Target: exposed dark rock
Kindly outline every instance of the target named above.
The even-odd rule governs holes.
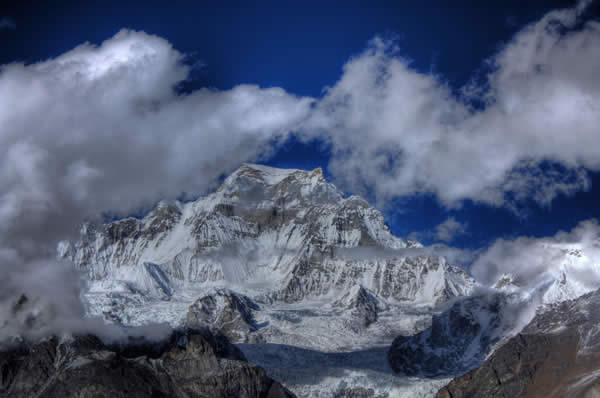
[[[139,221],[136,219],[131,217],[120,220],[114,222],[106,225],[104,229],[104,233],[107,239],[109,243],[121,241],[125,239],[135,239],[140,236],[139,225]]]
[[[267,377],[263,369],[247,363],[239,351],[230,345],[223,336],[216,337],[205,330],[197,331],[176,332],[166,341],[153,344],[142,341],[135,341],[122,345],[106,345],[93,336],[78,337],[63,342],[54,337],[34,344],[22,343],[3,349],[0,353],[0,397],[154,397],[252,397],[277,398],[294,397],[291,393],[278,383]]]
[[[353,312],[356,316],[360,317],[363,321],[363,325],[366,327],[373,323],[377,321],[378,313],[377,301],[375,297],[367,291],[364,287],[360,286],[360,287],[354,299],[351,303],[354,311]]]

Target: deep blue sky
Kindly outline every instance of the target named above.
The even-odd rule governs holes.
[[[55,1],[51,3],[21,0],[9,2],[0,7],[0,17],[10,17],[16,24],[16,29],[0,29],[0,64],[16,61],[33,62],[56,56],[86,41],[97,43],[109,38],[122,28],[141,30],[166,38],[180,51],[190,55],[190,62],[197,61],[205,66],[195,72],[194,86],[207,86],[224,89],[243,83],[253,83],[264,87],[278,86],[298,95],[320,96],[325,86],[333,85],[340,76],[343,64],[352,56],[362,51],[375,35],[395,36],[404,56],[413,60],[413,67],[441,75],[455,89],[482,70],[483,61],[491,56],[524,25],[539,18],[551,9],[572,6],[574,1],[545,0],[441,1],[416,2],[400,1],[304,1],[300,2],[270,1],[243,2],[239,1],[105,1],[89,3],[78,1]],[[561,229],[570,229],[580,220],[599,216],[600,177],[595,175],[591,191],[555,200],[550,208],[540,208],[534,204],[526,205],[519,216],[507,210],[465,203],[462,209],[450,211],[441,208],[433,197],[421,196],[399,200],[386,209],[386,216],[394,232],[400,235],[429,230],[450,216],[468,224],[468,234],[458,238],[453,244],[460,247],[481,247],[497,237],[513,237],[519,235],[550,235]],[[293,140],[267,163],[275,166],[304,168],[327,167],[328,151],[321,143],[303,144]],[[599,15],[597,2],[591,12],[591,18]]]

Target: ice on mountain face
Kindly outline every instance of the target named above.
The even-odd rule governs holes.
[[[245,165],[229,176],[213,194],[189,203],[161,203],[143,219],[128,218],[103,225],[84,225],[78,242],[63,242],[59,247],[60,256],[69,258],[90,277],[90,288],[87,294],[89,312],[115,322],[132,325],[161,321],[177,326],[205,326],[222,330],[236,343],[262,343],[301,348],[318,353],[348,352],[389,345],[397,335],[410,335],[425,329],[431,324],[432,310],[456,297],[470,294],[476,284],[464,271],[435,256],[389,256],[389,251],[421,246],[416,242],[407,242],[392,235],[381,213],[356,195],[347,198],[323,177],[322,171],[284,170],[255,165]],[[376,391],[393,391],[391,384],[406,392],[414,385],[426,386],[431,382],[411,380],[392,374],[384,354],[376,357],[387,367],[382,379],[369,368],[360,367],[339,372],[339,363],[323,368],[328,381],[317,385],[323,396],[332,396],[339,389],[373,385]],[[365,258],[348,258],[339,255],[339,250],[369,248],[373,254]],[[297,392],[313,388],[296,382]],[[349,377],[356,382],[340,386]],[[245,351],[252,352],[253,345],[245,344]],[[378,251],[388,251],[386,255],[378,256]]]

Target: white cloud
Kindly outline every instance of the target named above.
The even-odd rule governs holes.
[[[40,302],[61,307],[62,319],[81,315],[78,292],[72,277],[53,279],[53,289],[39,289],[39,282],[49,275],[48,268],[55,269],[58,275],[63,275],[62,268],[54,261],[56,242],[74,230],[83,219],[109,211],[122,214],[154,203],[160,199],[177,197],[183,192],[196,196],[212,187],[220,176],[231,171],[245,161],[255,161],[265,156],[307,117],[313,99],[296,97],[279,88],[264,89],[251,85],[241,85],[227,91],[203,89],[189,94],[177,95],[173,88],[188,75],[189,68],[180,62],[183,57],[166,40],[140,32],[124,30],[98,46],[84,44],[56,58],[30,65],[15,63],[2,66],[0,70],[0,241],[5,253],[13,253],[0,259],[0,273],[12,276],[3,280],[2,305],[19,293],[41,296]]]
[[[454,217],[450,217],[443,222],[435,227],[435,231],[434,235],[435,239],[446,242],[451,242],[458,236],[465,234],[467,230],[467,225],[459,222]]]
[[[374,192],[382,205],[390,198],[421,193],[433,193],[447,206],[458,206],[465,198],[497,206],[511,205],[530,198],[544,205],[548,204],[559,194],[571,194],[589,187],[587,170],[600,171],[600,146],[596,145],[600,130],[600,80],[596,77],[600,66],[600,23],[589,20],[581,29],[572,30],[583,7],[581,2],[578,8],[553,11],[521,31],[489,62],[492,67],[485,89],[473,84],[463,89],[465,97],[456,97],[439,76],[416,72],[392,44],[376,38],[364,53],[352,59],[344,66],[343,75],[318,104],[306,128],[309,133],[327,137],[334,154],[329,167],[334,176],[350,190]],[[485,109],[475,109],[469,105],[469,98],[486,103]]]
[[[1,19],[0,17],[0,30],[3,29],[16,29],[16,23],[10,18],[6,17],[2,17]]]

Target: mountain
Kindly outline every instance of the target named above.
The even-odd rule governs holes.
[[[248,363],[240,352],[221,337],[216,337],[206,331],[176,331],[167,340],[160,343],[137,341],[119,345],[107,345],[94,336],[74,336],[62,339],[51,337],[36,343],[21,342],[0,349],[0,366],[1,372],[0,397],[24,398],[35,397],[77,397],[82,398],[105,397],[189,397],[199,397],[294,398],[293,394],[265,375],[264,370]]]
[[[481,366],[453,380],[437,393],[438,398],[496,397],[577,397],[592,398],[600,395],[600,315],[598,311],[600,303],[600,289],[578,298],[541,308],[539,312],[525,328],[490,356]]]
[[[215,332],[223,331],[232,342],[237,343],[251,361],[259,364],[300,395],[332,396],[342,391],[361,391],[354,388],[374,389],[374,394],[414,390],[413,384],[429,392],[431,383],[426,380],[400,380],[387,363],[387,347],[397,335],[413,335],[431,325],[433,315],[460,297],[470,295],[477,283],[460,268],[448,263],[444,257],[429,255],[418,242],[400,239],[391,233],[381,213],[358,196],[347,197],[324,178],[322,171],[286,170],[247,164],[228,176],[215,192],[192,202],[162,202],[142,219],[131,217],[101,225],[87,224],[82,227],[80,240],[59,244],[59,256],[70,259],[89,276],[89,288],[85,295],[89,314],[103,316],[108,321],[131,326],[164,320],[175,327],[208,327]],[[314,369],[301,364],[313,363],[316,358],[326,358],[314,377]],[[288,358],[286,364],[279,361],[278,356]],[[295,352],[294,356],[286,357],[285,352]]]
[[[265,300],[276,300],[291,303],[345,291],[358,283],[384,298],[399,301],[415,301],[432,304],[466,293],[472,285],[470,278],[459,268],[440,263],[444,259],[434,258],[409,259],[399,254],[392,259],[375,256],[365,261],[337,256],[336,248],[373,248],[396,250],[420,246],[417,242],[405,241],[392,235],[381,213],[356,195],[346,198],[333,185],[326,182],[321,171],[283,170],[248,164],[228,177],[215,193],[191,203],[161,203],[143,219],[128,218],[100,226],[84,225],[80,242],[60,244],[60,253],[88,272],[96,290],[117,290],[167,300],[177,292],[202,284],[220,281],[264,292]]]

